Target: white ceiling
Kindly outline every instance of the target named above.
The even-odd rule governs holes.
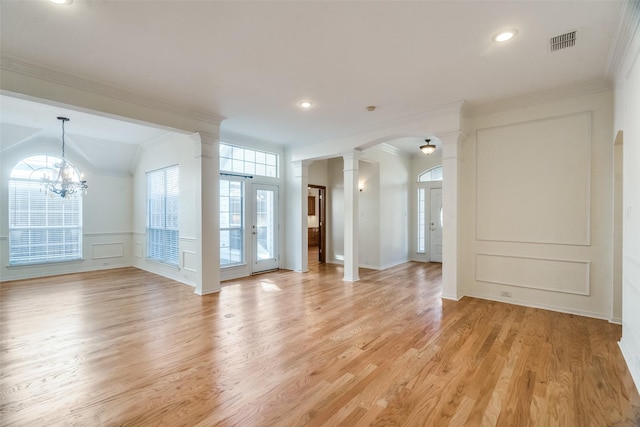
[[[414,115],[462,100],[476,106],[540,91],[603,79],[607,72],[608,60],[618,25],[621,1],[301,1],[297,2],[247,1],[166,1],[148,2],[75,0],[70,6],[59,6],[47,1],[0,1],[1,54],[123,89],[225,117],[222,130],[291,146],[301,146]],[[126,144],[155,136],[134,128],[90,133],[101,126],[90,119],[74,117],[68,132]],[[48,128],[36,112],[9,109],[2,101],[3,140],[9,125],[38,129]],[[579,30],[577,46],[550,54],[549,38],[575,29]],[[504,28],[517,28],[520,34],[504,46],[491,42],[492,35]],[[296,104],[305,98],[314,101],[314,107],[304,112]],[[422,140],[403,141],[395,145],[411,149]],[[83,151],[101,151],[103,147],[96,142],[93,150],[87,145]],[[365,111],[368,104],[377,106],[376,112]]]
[[[0,96],[0,154],[23,144],[48,144],[54,150],[61,150],[62,124],[56,117],[66,117],[70,119],[65,125],[65,146],[76,152],[96,172],[125,175],[133,171],[135,157],[140,146],[167,133],[166,130],[96,115],[53,105],[49,105],[9,96]]]

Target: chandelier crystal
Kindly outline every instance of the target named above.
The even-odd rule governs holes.
[[[64,125],[69,119],[65,117],[57,117],[62,123],[62,157],[60,162],[55,164],[53,170],[44,173],[41,181],[45,191],[48,191],[51,195],[55,194],[65,198],[69,198],[85,194],[88,186],[82,175],[78,173],[76,169],[70,164],[65,161],[65,132]]]

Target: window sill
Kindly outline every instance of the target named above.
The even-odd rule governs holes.
[[[67,260],[56,261],[44,262],[31,263],[15,264],[8,264],[6,268],[13,269],[29,268],[38,267],[51,266],[55,265],[66,264],[70,264],[81,263],[85,261],[84,257],[79,259]]]
[[[221,264],[220,268],[221,270],[228,269],[236,268],[241,267],[245,267],[248,265],[245,263],[240,263],[236,264],[232,264],[223,266]]]

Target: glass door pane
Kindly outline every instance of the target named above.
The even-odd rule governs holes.
[[[277,212],[278,202],[278,187],[269,185],[253,184],[253,221],[252,228],[254,260],[254,264],[252,272],[256,272],[274,269],[278,269],[278,216]]]

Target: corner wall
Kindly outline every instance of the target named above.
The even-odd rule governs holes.
[[[196,285],[197,261],[196,235],[197,229],[196,197],[198,197],[195,191],[198,177],[195,173],[197,169],[194,142],[187,135],[169,134],[146,144],[136,163],[133,181],[133,250],[132,265],[139,268],[194,286]],[[178,218],[179,224],[179,267],[177,268],[146,259],[146,206],[147,188],[146,173],[155,170],[171,166],[179,164],[179,176],[180,190]]]
[[[95,174],[76,152],[68,147],[66,158],[84,174],[89,185],[88,194],[84,196],[82,201],[83,213],[83,259],[80,261],[9,267],[8,192],[8,182],[12,169],[20,160],[34,155],[45,154],[59,157],[59,142],[43,138],[26,146],[20,145],[2,153],[0,161],[0,281],[4,281],[113,268],[130,266],[132,258],[132,240],[131,225],[132,195],[131,186],[132,178],[128,176],[115,176]]]

